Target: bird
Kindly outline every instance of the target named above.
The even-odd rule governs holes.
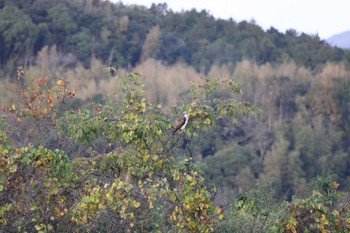
[[[185,111],[183,112],[184,116],[178,120],[178,124],[174,127],[173,136],[180,128],[183,132],[188,122],[189,118],[189,117],[186,111]]]

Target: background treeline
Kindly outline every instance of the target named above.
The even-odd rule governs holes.
[[[216,77],[225,76],[237,81],[243,90],[242,100],[248,105],[252,104],[263,110],[257,118],[249,117],[235,125],[222,118],[213,129],[189,139],[194,158],[207,164],[206,175],[218,185],[219,194],[229,195],[240,188],[249,190],[258,179],[272,178],[277,191],[276,196],[308,195],[311,190],[309,186],[312,179],[320,174],[324,175],[331,174],[340,184],[340,189],[350,191],[350,158],[349,154],[350,124],[350,73],[349,69],[350,51],[329,46],[316,35],[308,35],[291,29],[284,33],[272,28],[266,31],[253,22],[215,19],[206,11],[195,11],[173,12],[163,3],[148,8],[96,0],[0,0],[0,58],[1,98],[9,103],[15,99],[9,87],[16,76],[17,66],[24,66],[26,77],[48,76],[54,83],[62,77],[77,86],[77,97],[71,105],[78,108],[91,102],[103,103],[102,95],[115,90],[115,83],[105,71],[105,66],[116,65],[122,69],[135,70],[143,74],[147,99],[156,104],[161,104],[167,113],[186,95],[190,81],[202,80],[205,76]],[[91,154],[79,147],[70,146],[64,141],[57,142],[47,134],[39,136],[25,127],[14,129],[8,126],[10,136],[22,139],[23,144],[28,143],[67,150],[73,155],[78,152],[89,158]],[[102,140],[97,144],[103,149]],[[38,127],[37,134],[44,131]]]
[[[283,34],[274,28],[265,31],[253,22],[216,19],[206,11],[199,12],[195,10],[180,12],[174,12],[164,4],[153,5],[150,9],[140,6],[128,6],[121,3],[114,4],[108,1],[96,0],[0,0],[0,66],[15,69],[16,65],[32,65],[36,63],[33,59],[44,46],[55,46],[63,64],[68,66],[80,61],[85,67],[89,67],[91,59],[95,57],[105,64],[117,64],[123,67],[132,67],[148,58],[153,58],[171,65],[180,60],[200,71],[207,73],[213,64],[235,63],[244,59],[249,59],[260,65],[269,62],[281,63],[286,59],[292,59],[298,65],[314,68],[327,62],[350,61],[350,52],[331,47],[323,41],[316,35],[301,34],[292,29]]]

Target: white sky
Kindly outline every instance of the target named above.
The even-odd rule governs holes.
[[[272,26],[284,33],[287,29],[294,29],[299,32],[304,32],[310,34],[318,34],[320,38],[325,39],[335,34],[350,30],[350,0],[233,0],[229,1],[221,0],[122,0],[123,4],[129,5],[134,4],[150,7],[152,3],[161,3],[166,2],[169,9],[178,12],[182,10],[189,10],[195,8],[199,11],[203,9],[208,10],[210,14],[217,18],[227,19],[231,17],[237,22],[244,20],[249,20],[254,19],[257,25],[261,26],[265,30]],[[109,0],[113,2],[119,2],[119,0]]]

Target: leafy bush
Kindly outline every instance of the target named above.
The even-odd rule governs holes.
[[[1,230],[6,231],[70,232],[79,230],[101,232],[150,231],[173,232],[211,232],[224,217],[221,207],[214,202],[215,188],[207,186],[199,164],[193,162],[186,154],[191,154],[190,147],[181,147],[179,142],[185,137],[185,131],[172,137],[170,120],[161,110],[161,106],[148,103],[144,97],[138,73],[132,73],[117,77],[119,91],[113,101],[106,99],[105,104],[78,110],[61,108],[65,96],[71,96],[67,83],[61,78],[53,88],[46,88],[49,84],[44,80],[34,81],[22,96],[24,100],[23,104],[19,101],[17,107],[7,108],[5,118],[15,128],[23,123],[22,118],[36,119],[36,124],[47,124],[55,138],[68,148],[73,144],[79,148],[84,146],[86,156],[79,156],[80,149],[73,150],[74,154],[67,155],[62,150],[45,148],[38,140],[32,140],[36,145],[12,146],[21,144],[15,137],[8,139],[4,131],[10,131],[6,124],[1,132],[1,155],[0,192]],[[258,112],[251,106],[245,105],[234,99],[235,95],[241,91],[233,80],[219,79],[207,79],[195,84],[189,96],[190,103],[181,105],[174,109],[176,113],[186,109],[191,117],[186,132],[189,137],[213,125],[216,119],[229,115],[233,121],[238,112]],[[215,97],[215,93],[228,90],[231,94],[225,99]],[[40,131],[23,131],[23,135],[33,134],[43,137]],[[51,101],[53,94],[58,101]],[[32,93],[34,98],[25,98]]]
[[[295,199],[288,207],[288,211],[287,213],[276,226],[281,231],[297,233],[295,232],[350,232],[350,207],[348,204],[344,206],[340,205],[336,205],[337,199],[340,194],[337,190],[339,185],[334,180],[333,183],[329,177],[316,177],[313,182],[316,188],[317,189],[313,191],[311,196],[305,199]]]

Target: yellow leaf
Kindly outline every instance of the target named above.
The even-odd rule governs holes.
[[[207,214],[207,209],[204,209],[202,212],[202,216],[206,216]]]
[[[221,214],[217,217],[221,220],[225,217],[223,216],[225,215]]]
[[[176,219],[176,216],[174,211],[171,215],[171,220],[176,221],[177,217]]]
[[[63,196],[59,196],[57,201],[59,204],[63,204],[65,200],[65,197]]]
[[[196,227],[196,223],[193,221],[191,221],[188,223],[191,229],[195,229]]]
[[[316,205],[317,209],[321,210],[322,206],[321,204],[318,204]]]
[[[332,182],[332,187],[333,189],[337,189],[339,185],[339,184],[335,181]]]
[[[321,221],[322,224],[328,225],[329,223],[328,219],[326,218],[325,214],[322,214]]]
[[[175,171],[173,176],[174,178],[174,180],[179,180],[180,178],[180,176],[178,172],[176,171]]]
[[[199,123],[198,122],[195,124],[195,128],[199,129],[200,127]]]
[[[210,118],[206,118],[204,121],[204,124],[209,125],[211,124],[211,122]]]
[[[148,160],[150,156],[150,154],[146,152],[143,156],[143,160],[144,162]]]
[[[134,207],[137,208],[140,206],[140,203],[135,200],[133,202]]]
[[[65,86],[64,85],[64,81],[60,79],[60,80],[57,81],[56,84],[61,87]]]
[[[173,201],[176,201],[176,197],[175,193],[173,193],[170,195],[170,199]]]
[[[188,176],[187,174],[186,179],[191,182],[192,180],[193,182],[193,176],[192,178],[189,174]]]
[[[82,217],[82,221],[83,223],[87,223],[87,215],[85,213]]]
[[[331,213],[335,216],[339,216],[340,212],[337,210],[335,210]]]

